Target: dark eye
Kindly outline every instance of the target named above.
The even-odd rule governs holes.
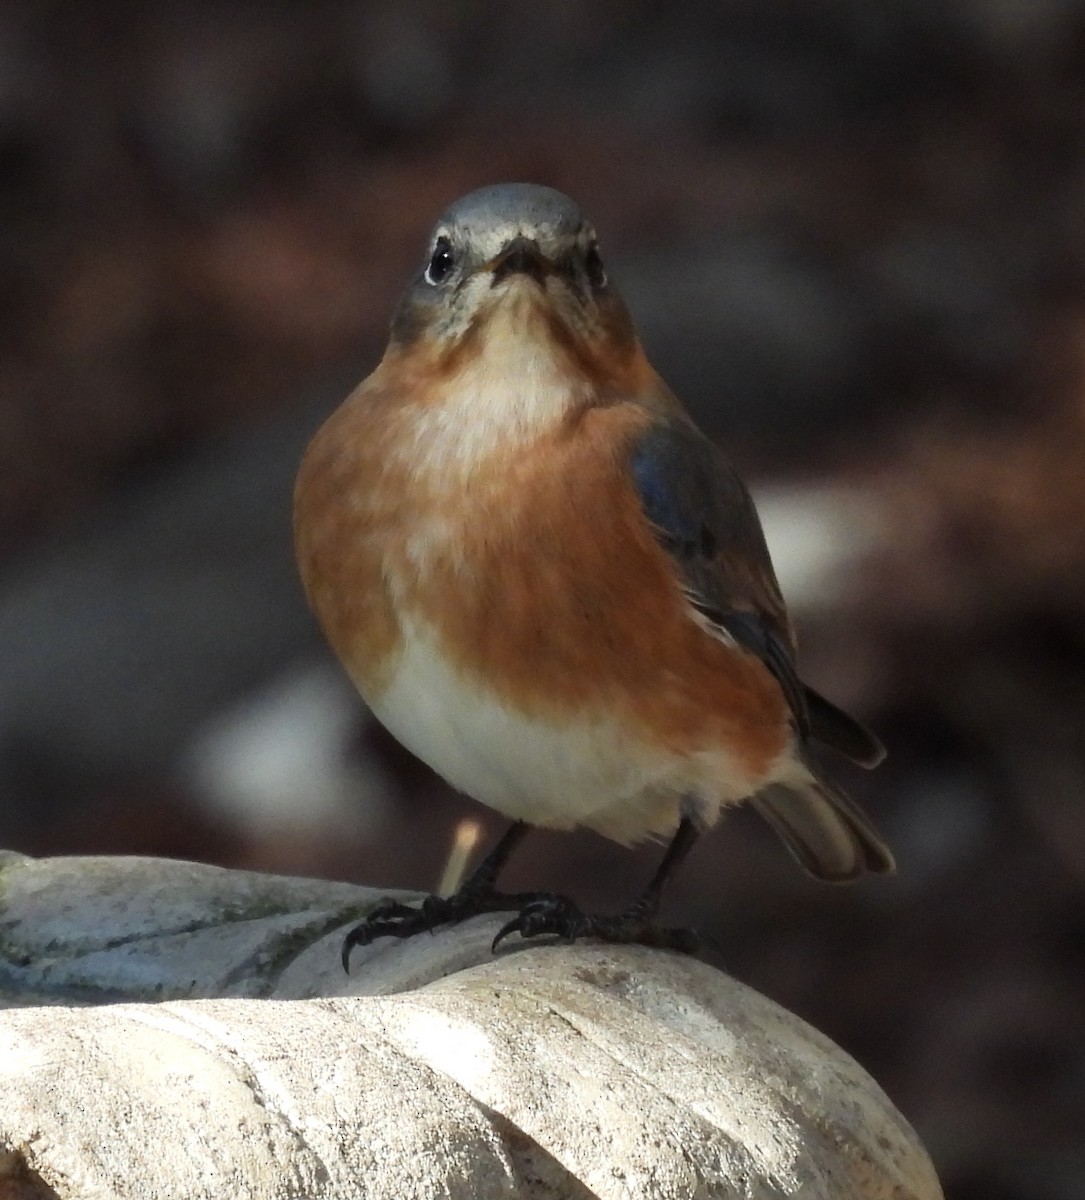
[[[438,285],[446,279],[452,270],[455,262],[450,242],[447,237],[441,236],[436,241],[432,255],[424,275],[426,281],[432,285]]]
[[[585,268],[589,282],[594,289],[601,289],[607,284],[607,275],[596,243],[592,243],[585,255]]]

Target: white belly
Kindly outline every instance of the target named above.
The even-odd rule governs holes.
[[[454,787],[511,818],[556,829],[585,825],[624,844],[673,831],[683,813],[693,810],[706,825],[715,821],[721,804],[747,797],[752,782],[736,770],[728,755],[720,751],[682,758],[647,745],[610,719],[580,715],[564,724],[527,717],[509,708],[492,694],[474,685],[445,661],[431,633],[404,622],[405,643],[390,684],[378,695],[365,696],[374,714],[397,739]]]

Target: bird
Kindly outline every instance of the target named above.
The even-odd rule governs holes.
[[[881,762],[885,748],[870,730],[802,682],[796,664],[796,640],[751,495],[726,455],[698,427],[649,363],[627,307],[604,265],[595,229],[573,199],[540,184],[510,183],[483,187],[452,203],[432,229],[423,260],[394,313],[388,346],[377,367],[321,426],[303,456],[294,492],[295,547],[303,587],[316,618],[364,701],[390,733],[453,787],[512,820],[508,830],[455,893],[410,904],[387,898],[345,936],[342,958],[381,937],[402,938],[486,912],[513,913],[496,936],[590,938],[694,950],[696,934],[657,923],[664,886],[698,839],[730,805],[751,803],[809,875],[834,883],[894,871],[893,855],[866,815],[828,778],[810,750],[818,742],[869,769]],[[586,913],[567,895],[498,891],[498,874],[532,827],[563,830],[585,827],[623,845],[668,839],[659,868],[635,900],[617,914]]]

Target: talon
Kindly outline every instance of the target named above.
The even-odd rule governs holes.
[[[345,936],[341,956],[344,968],[349,974],[349,959],[353,947],[368,945],[382,937],[405,939],[426,930],[433,935],[437,927],[457,923],[479,913],[517,907],[530,898],[530,894],[504,896],[492,891],[476,888],[448,897],[432,895],[426,897],[415,907],[391,898],[383,899],[370,911],[369,915]]]
[[[517,914],[502,927],[495,936],[491,944],[491,954],[496,953],[499,946],[503,940],[518,930],[523,934],[521,923],[521,914]]]
[[[421,910],[391,898],[385,898],[378,902],[365,919],[356,925],[345,935],[341,951],[341,960],[346,974],[350,972],[349,961],[352,950],[356,947],[369,945],[378,938],[384,936],[404,937],[422,927],[425,919]]]
[[[575,905],[563,897],[546,895],[526,903],[517,914],[501,928],[492,943],[492,952],[508,935],[518,931],[525,941],[549,933],[571,942],[588,930],[590,923]]]
[[[353,949],[357,946],[363,946],[369,944],[372,940],[372,934],[366,923],[353,927],[344,938],[341,950],[341,961],[346,974],[350,975],[350,956]]]
[[[494,952],[507,937],[518,931],[524,940],[550,934],[570,944],[585,937],[618,944],[637,943],[693,955],[700,949],[700,940],[693,930],[659,927],[633,911],[619,916],[593,915],[583,913],[573,902],[564,897],[546,894],[535,898],[524,904],[520,911],[499,930],[490,946]]]

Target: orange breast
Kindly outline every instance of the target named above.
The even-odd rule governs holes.
[[[385,548],[391,534],[407,516],[399,511],[395,497],[408,493],[408,481],[403,471],[397,476],[387,443],[393,428],[375,418],[381,398],[366,382],[322,425],[303,458],[294,492],[294,536],[299,572],[310,604],[333,648],[364,695],[380,688],[387,679],[402,637],[385,567]]]
[[[784,749],[790,737],[787,705],[774,679],[758,659],[714,639],[693,620],[674,566],[651,532],[626,471],[625,446],[651,417],[644,409],[626,404],[587,410],[545,442],[494,462],[476,481],[480,501],[462,515],[457,556],[435,556],[422,576],[411,605],[438,629],[447,654],[521,711],[554,720],[600,712],[620,715],[632,733],[679,754],[694,754],[722,745],[732,748],[752,775],[763,774]]]
[[[331,643],[364,696],[376,697],[389,679],[403,635],[401,613],[431,625],[449,662],[521,713],[560,723],[605,714],[628,724],[630,735],[682,756],[728,747],[753,777],[765,774],[791,738],[786,702],[769,671],[754,657],[711,637],[692,619],[674,565],[652,535],[627,472],[627,446],[652,417],[648,409],[629,403],[577,408],[531,444],[511,445],[477,463],[468,475],[419,477],[399,452],[410,431],[422,383],[380,369],[321,429],[305,457],[296,489],[295,524],[299,564],[309,599]]]

